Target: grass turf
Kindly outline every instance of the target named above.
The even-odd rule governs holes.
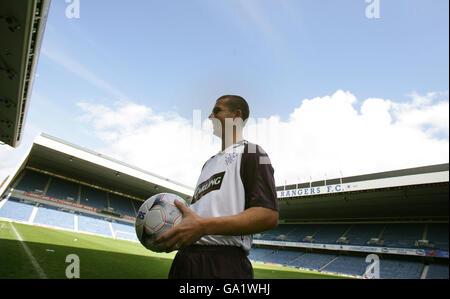
[[[75,254],[79,257],[80,265],[80,278],[87,279],[106,279],[110,278],[135,279],[166,279],[175,253],[154,253],[144,248],[141,244],[133,242],[108,238],[99,236],[15,223],[0,221],[0,278],[42,278],[24,247],[26,247],[44,273],[46,278],[66,278],[66,268],[70,266],[73,261],[65,262],[68,255]],[[258,263],[253,263],[255,279],[302,279],[343,278],[338,276]],[[24,241],[19,241],[16,231]]]

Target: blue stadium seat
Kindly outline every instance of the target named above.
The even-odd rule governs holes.
[[[449,279],[449,265],[447,264],[430,264],[428,270],[427,274],[426,279]]]
[[[81,232],[85,232],[97,234],[110,237],[113,237],[109,226],[109,222],[102,219],[100,219],[90,216],[79,215],[78,218],[78,230]]]
[[[74,214],[67,212],[61,211],[56,208],[48,206],[39,206],[36,216],[33,223],[39,224],[62,228],[74,230]]]
[[[295,225],[285,224],[279,224],[277,228],[264,232],[262,236],[262,239],[267,240],[280,240],[280,236],[288,236],[290,232],[291,232],[295,229]]]
[[[427,238],[429,242],[433,244],[435,249],[444,250],[448,251],[449,249],[449,228],[448,223],[435,223],[431,224],[428,224],[428,229]]]
[[[36,190],[39,190],[44,191],[49,179],[49,176],[38,172],[33,171],[26,169],[24,175],[18,184],[15,188],[22,191],[28,192],[32,192]]]
[[[7,218],[14,220],[23,221],[28,221],[30,217],[34,207],[34,205],[27,204],[16,201],[11,198],[1,207],[0,212],[0,217]]]
[[[297,258],[289,264],[291,266],[317,270],[324,266],[336,257],[337,256],[333,254],[321,253],[306,253]]]
[[[287,266],[297,258],[303,255],[305,253],[304,252],[289,250],[277,250],[272,253],[266,256],[262,259],[266,262],[283,265]]]
[[[372,238],[377,238],[381,232],[385,224],[354,224],[346,235],[347,240],[349,245],[355,245],[362,246],[367,245],[367,242]]]
[[[353,275],[357,275],[361,276],[365,273],[366,267],[370,264],[365,262],[365,257],[353,256],[339,256],[338,258],[328,265],[322,270],[326,271],[340,273]]]
[[[113,208],[115,212],[132,217],[136,217],[136,214],[133,208],[130,198],[125,197],[111,193],[109,195],[110,208],[111,207]]]
[[[141,207],[144,202],[136,200],[131,200],[132,208],[134,207],[133,212],[134,214],[134,211],[138,211],[140,207]],[[136,215],[135,215],[131,217],[136,217]]]
[[[420,279],[425,265],[421,262],[407,261],[398,260],[392,258],[388,259],[380,259],[380,279]]]
[[[273,253],[274,251],[274,249],[261,248],[252,248],[249,255],[249,259],[255,261],[263,261],[264,257]]]
[[[382,236],[382,240],[384,241],[384,246],[389,247],[411,248],[415,248],[415,241],[422,239],[422,237],[425,228],[425,224],[406,223],[404,224],[387,224],[386,228]]]
[[[297,242],[304,242],[305,237],[314,235],[317,231],[317,225],[303,224],[299,224],[295,225],[294,230],[290,233],[288,237],[288,241]]]
[[[280,224],[276,229],[270,230],[262,233],[262,240],[272,240],[276,241],[281,240],[291,242],[303,242],[303,240],[306,236],[314,234],[317,230],[316,225],[294,224]],[[283,239],[279,238],[284,235]]]
[[[80,203],[82,205],[93,207],[102,210],[107,207],[107,201],[106,192],[98,189],[93,188],[86,186],[81,186],[81,190]]]
[[[345,225],[336,224],[330,225],[324,224],[320,224],[322,225],[317,225],[317,231],[314,237],[314,243],[335,244],[338,238],[342,236],[350,226],[350,225],[343,224]]]
[[[74,202],[75,204],[78,200],[78,196],[79,184],[72,182],[53,177],[48,189],[46,196],[54,198],[65,201]]]

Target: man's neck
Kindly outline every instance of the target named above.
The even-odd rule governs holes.
[[[243,136],[242,131],[237,131],[239,132],[234,131],[233,134],[233,138],[222,138],[222,151],[223,151],[230,146],[239,142],[243,140]]]

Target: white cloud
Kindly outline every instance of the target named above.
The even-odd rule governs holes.
[[[77,104],[84,112],[83,116],[78,119],[84,121],[93,127],[93,132],[107,145],[98,151],[138,167],[185,184],[194,185],[204,162],[218,150],[217,146],[211,140],[212,136],[205,131],[211,131],[211,127],[206,122],[197,129],[191,120],[184,119],[175,113],[156,114],[148,107],[129,102],[117,102],[111,107],[85,103]]]
[[[424,133],[425,133],[431,137],[437,134],[447,134],[448,139],[449,125],[449,109],[448,92],[442,93],[433,92],[423,96],[416,93],[411,94],[411,103],[395,104],[393,106],[393,114],[397,119],[399,125],[416,129],[422,129]]]
[[[448,163],[449,147],[448,132],[448,93],[437,101],[435,92],[424,96],[414,95],[409,102],[397,103],[386,99],[372,98],[362,101],[359,111],[356,107],[358,100],[352,93],[339,90],[332,95],[303,100],[285,122],[275,115],[265,119],[249,119],[245,131],[246,140],[260,144],[268,153],[275,169],[275,177],[277,185],[294,183],[298,180],[304,182],[309,181],[310,177],[314,180],[339,177],[341,172],[345,176],[362,174],[441,163]],[[192,186],[195,184],[204,162],[221,149],[219,139],[211,136],[212,126],[206,118],[199,125],[196,119],[189,120],[181,117],[175,113],[155,114],[150,107],[129,102],[120,102],[110,107],[86,103],[78,104],[84,113],[80,120],[85,121],[105,144],[105,148],[97,150],[139,167]]]
[[[308,181],[310,176],[315,180],[340,176],[340,171],[345,176],[361,174],[448,162],[448,109],[439,109],[443,106],[448,106],[448,98],[432,105],[430,100],[427,105],[414,110],[410,109],[411,103],[401,104],[382,99],[367,99],[363,101],[359,112],[355,107],[357,100],[350,92],[337,91],[334,95],[304,101],[291,115],[288,121],[277,123],[279,133],[277,142],[261,142],[271,154],[273,163],[278,171],[277,183],[294,183],[299,177],[301,181]],[[427,128],[415,123],[408,123],[402,120],[410,118],[413,111],[420,120],[420,124],[427,124]],[[447,138],[438,138],[430,132],[447,131]]]

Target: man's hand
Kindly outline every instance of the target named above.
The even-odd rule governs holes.
[[[179,201],[175,200],[175,205],[179,208],[183,215],[181,223],[156,239],[155,242],[158,245],[159,251],[171,252],[180,248],[194,244],[197,241],[205,234],[205,230],[202,224],[203,218],[198,215]]]

